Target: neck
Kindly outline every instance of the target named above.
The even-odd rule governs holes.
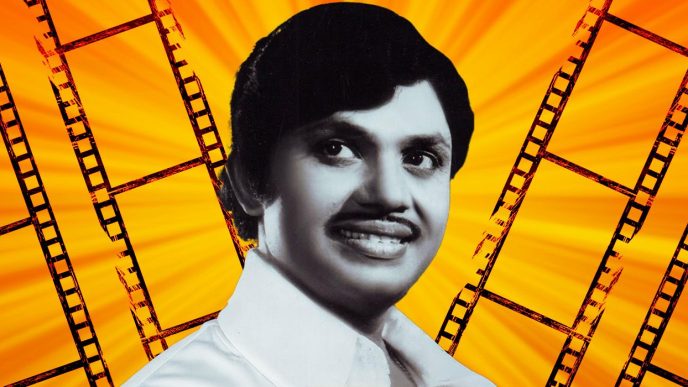
[[[361,315],[351,311],[334,310],[333,308],[328,307],[331,311],[340,317],[344,321],[361,334],[379,346],[384,350],[385,348],[384,342],[382,336],[385,318],[387,314],[388,308],[374,315]]]
[[[259,256],[279,272],[303,292],[312,300],[316,302],[337,316],[344,322],[377,345],[384,349],[384,343],[382,337],[382,331],[384,326],[384,322],[390,306],[383,306],[376,308],[374,312],[348,307],[342,307],[322,299],[318,295],[311,291],[309,287],[301,283],[289,273],[284,270],[264,244],[259,244],[255,249]]]

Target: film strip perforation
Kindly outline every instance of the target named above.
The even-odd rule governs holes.
[[[550,378],[548,385],[570,385],[603,313],[606,298],[621,274],[621,252],[624,244],[628,244],[641,228],[686,127],[685,116],[688,111],[684,103],[672,108],[658,139],[634,188],[626,186],[547,151],[547,145],[561,115],[596,35],[598,19],[602,19],[686,56],[688,52],[683,47],[608,13],[610,0],[601,6],[590,6],[576,28],[578,53],[570,57],[554,77],[491,217],[492,225],[474,252],[481,262],[475,280],[467,285],[454,299],[437,338],[444,347],[450,341],[448,352],[453,354],[474,309],[480,299],[484,298],[566,334],[568,338]],[[26,5],[41,5],[44,14],[37,17],[38,22],[49,24],[49,30],[43,34],[43,39],[55,39],[56,48],[37,42],[51,72],[51,82],[101,226],[118,248],[118,257],[124,261],[115,268],[132,305],[131,313],[144,347],[159,344],[165,338],[216,317],[215,312],[166,329],[155,325],[157,317],[146,313],[150,305],[139,267],[116,201],[117,195],[203,164],[207,167],[214,189],[219,190],[218,170],[226,157],[200,82],[181,53],[182,46],[175,38],[184,35],[169,6],[158,11],[157,1],[149,0],[152,13],[60,46],[45,1],[25,0]],[[65,58],[63,67],[56,58],[68,52],[150,22],[156,24],[201,151],[202,156],[113,187],[109,182]],[[566,325],[487,289],[486,283],[542,158],[605,186],[630,198],[573,326]],[[678,384],[688,385],[687,380],[648,362],[646,370]],[[83,366],[77,361],[35,376],[34,382],[47,379],[62,369],[73,370]],[[30,217],[0,227],[0,235],[33,224]],[[231,225],[231,216],[223,211],[237,253],[245,250]],[[651,307],[650,314],[668,319],[666,311]],[[98,159],[96,166],[85,167],[81,159]],[[56,223],[49,220],[39,223],[39,227],[50,228]],[[671,293],[663,292],[657,297],[662,301],[671,298]],[[60,245],[54,237],[43,241],[48,245]],[[653,346],[641,341],[637,346],[648,351]],[[675,285],[679,280],[668,276],[666,283]],[[650,325],[646,331],[656,334],[658,329]],[[50,207],[44,204],[36,207],[40,212]],[[29,171],[20,178],[30,178],[35,175]],[[685,83],[677,96],[686,94]],[[84,143],[83,148],[74,145],[75,141]],[[631,364],[639,364],[637,359],[629,358]],[[75,294],[74,288],[64,293]],[[147,356],[156,356],[153,349]],[[10,144],[21,146],[22,141]],[[32,195],[40,192],[32,188]]]
[[[624,210],[613,236],[574,323],[574,329],[578,330],[583,329],[582,333],[589,337],[593,335],[603,313],[606,299],[620,276],[622,269],[620,262],[621,256],[616,245],[617,241],[627,244],[639,231],[647,215],[679,143],[688,121],[684,115],[683,122],[674,127],[678,130],[674,139],[667,142],[667,132],[668,124],[673,121],[674,113],[679,107],[678,103],[685,95],[688,76],[688,71],[683,79],[646,161],[635,186],[634,191],[635,195],[630,197]],[[550,377],[549,385],[570,385],[587,347],[587,343],[576,343],[574,338],[569,334]],[[569,347],[580,348],[580,357],[575,358],[571,372],[564,364],[567,360]],[[652,170],[656,165],[656,160],[660,161],[660,171]],[[671,143],[667,149],[661,145]]]
[[[631,348],[629,356],[616,382],[616,386],[639,386],[648,371],[681,385],[688,385],[688,380],[682,377],[651,363],[653,357],[665,331],[688,279],[688,224],[683,233],[659,285],[637,336]]]
[[[101,226],[113,243],[118,243],[119,259],[118,266],[123,266],[132,275],[123,277],[123,271],[116,267],[121,283],[129,285],[125,289],[133,288],[133,284],[139,284],[138,290],[128,295],[134,313],[138,315],[136,326],[140,335],[153,329],[157,332],[162,329],[130,240],[116,199],[110,191],[111,187],[108,176],[75,84],[65,54],[56,54],[54,50],[47,50],[43,48],[45,61],[48,66],[57,62],[51,69],[51,85],[61,114],[65,124],[83,176],[89,192]],[[144,350],[150,359],[154,356],[150,343],[145,343]],[[162,339],[157,347],[158,353],[167,348],[167,343]],[[58,87],[55,82],[61,75],[67,80]],[[52,19],[48,12],[44,19],[50,25]],[[57,33],[52,31],[53,43],[57,43]],[[146,300],[136,302],[141,293]],[[44,41],[42,47],[48,47]],[[143,320],[146,324],[139,324]]]
[[[606,299],[621,275],[621,249],[640,231],[685,130],[688,99],[686,92],[687,73],[682,82],[635,185],[631,188],[547,151],[547,146],[573,88],[604,21],[621,20],[607,14],[612,0],[602,2],[593,1],[577,25],[574,34],[579,51],[570,57],[554,76],[492,214],[491,222],[474,254],[480,261],[476,276],[454,298],[436,340],[448,352],[453,355],[474,309],[481,298],[485,298],[567,335],[547,382],[548,386],[570,386],[603,314]],[[568,327],[533,310],[487,290],[485,285],[542,158],[546,160],[626,196],[628,200],[608,246],[572,325]],[[639,27],[620,22],[616,24],[651,41],[681,53],[673,43]]]
[[[470,318],[482,294],[490,274],[539,165],[546,152],[546,148],[570,96],[602,23],[602,19],[596,16],[597,8],[590,6],[577,25],[574,35],[576,39],[576,46],[583,48],[569,56],[565,62],[555,73],[535,117],[491,216],[489,227],[474,254],[474,258],[480,259],[475,286],[467,284],[454,299],[446,316],[436,340],[444,350],[453,355]],[[606,11],[612,2],[608,0],[602,5]]]
[[[218,132],[210,107],[199,79],[190,67],[184,58],[181,43],[184,37],[182,27],[178,22],[168,3],[163,7],[159,7],[157,0],[149,0],[149,4],[155,17],[155,23],[158,30],[176,82],[200,149],[203,161],[206,167],[217,196],[219,205],[223,207],[220,198],[220,181],[218,177],[227,157]],[[244,254],[252,245],[243,247],[236,231],[233,226],[231,215],[228,211],[222,211],[242,268],[244,263]]]
[[[145,352],[150,359],[167,348],[166,338],[169,332],[190,328],[217,316],[215,312],[176,326],[171,330],[163,328],[160,323],[116,199],[117,195],[198,166],[205,165],[216,193],[219,193],[220,185],[216,172],[224,165],[226,154],[200,81],[181,54],[183,32],[167,2],[163,7],[155,0],[148,1],[151,13],[107,29],[61,45],[51,16],[45,0],[27,1],[29,7],[37,11],[37,19],[44,32],[35,40],[49,70],[52,88],[94,206],[100,225],[116,246],[118,259],[116,271],[129,300],[131,313]],[[94,136],[80,98],[65,54],[148,23],[154,23],[166,53],[186,111],[198,142],[201,156],[148,175],[113,187],[110,182]],[[241,264],[243,265],[243,254],[250,246],[242,247],[229,213],[223,210],[224,218]]]
[[[1,132],[9,157],[29,214],[28,218],[12,223],[3,228],[3,233],[14,231],[29,225],[33,225],[51,277],[80,359],[17,382],[11,385],[23,385],[32,384],[83,367],[90,385],[112,384],[112,379],[101,349],[95,330],[75,273],[51,206],[11,93],[3,70],[0,65],[1,97],[9,101],[1,106],[4,113],[0,116]],[[8,112],[12,118],[5,121]]]

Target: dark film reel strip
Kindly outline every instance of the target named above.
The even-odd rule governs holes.
[[[62,44],[45,0],[24,0],[35,14],[43,33],[37,37],[37,45],[49,70],[51,85],[100,223],[105,232],[117,246],[118,256],[117,272],[130,300],[130,309],[144,349],[150,360],[168,347],[165,338],[201,324],[218,316],[216,312],[164,329],[161,325],[129,237],[116,199],[117,195],[197,166],[205,166],[216,193],[221,189],[217,174],[226,160],[226,154],[200,81],[181,54],[182,30],[168,3],[157,0],[149,0],[150,14],[76,40]],[[158,32],[198,144],[201,156],[126,183],[114,186],[110,182],[76,86],[65,54],[83,47],[89,44],[144,25],[154,23]],[[223,210],[224,217],[242,267],[247,246],[242,246],[229,213]]]
[[[688,49],[608,13],[612,0],[592,0],[586,12],[576,27],[575,33],[577,50],[554,75],[536,116],[491,216],[494,231],[487,231],[473,256],[481,260],[476,279],[465,286],[454,299],[442,324],[436,340],[447,352],[453,355],[479,300],[485,298],[565,334],[567,338],[548,379],[548,386],[570,386],[603,314],[606,299],[621,274],[621,244],[628,244],[640,229],[648,213],[688,123],[688,89],[688,71],[684,77],[634,188],[630,188],[547,151],[547,147],[603,23],[607,21],[682,55],[688,56]],[[539,165],[545,159],[628,197],[628,201],[574,321],[571,327],[486,289],[486,283],[499,255]]]
[[[638,334],[632,346],[629,357],[622,370],[616,382],[616,386],[640,386],[646,373],[650,372],[683,386],[688,386],[688,377],[683,377],[651,363],[653,357],[685,286],[688,281],[688,225],[687,225],[662,279]]]
[[[55,368],[10,384],[14,386],[33,384],[81,368],[85,371],[89,385],[112,385],[112,379],[106,363],[91,319],[51,206],[11,93],[3,70],[0,65],[0,124],[1,134],[29,213],[28,217],[0,227],[1,235],[32,225],[35,231],[47,264],[56,291],[79,355],[79,359]]]

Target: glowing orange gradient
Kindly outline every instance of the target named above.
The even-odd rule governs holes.
[[[538,1],[390,1],[374,1],[408,18],[431,43],[450,57],[468,84],[477,127],[466,165],[453,182],[451,215],[445,240],[435,262],[399,306],[434,338],[452,299],[475,269],[472,255],[551,78],[571,46],[573,29],[587,7],[587,0]],[[0,57],[109,366],[116,384],[120,384],[147,361],[130,314],[127,297],[115,274],[116,252],[98,222],[33,39],[37,24],[21,0],[7,0],[0,7]],[[148,25],[66,54],[111,181],[117,185],[200,155],[154,27]],[[626,203],[623,196],[552,164],[543,162],[487,286],[493,291],[568,325],[572,322]],[[688,59],[611,25],[604,26],[548,150],[626,185],[633,186],[688,64]],[[206,173],[201,169],[193,169],[118,196],[122,213],[164,328],[223,308],[241,271]],[[612,385],[617,378],[688,218],[688,154],[684,143],[679,149],[644,226],[624,251],[622,276],[608,299],[606,310],[574,383],[578,385]],[[78,359],[33,229],[26,228],[0,238],[0,383],[7,384]],[[172,1],[173,8],[187,38],[184,46],[186,57],[201,80],[226,146],[230,130],[228,101],[237,68],[256,42],[292,14],[318,3],[314,1],[217,1]],[[563,343],[564,335],[484,299],[478,306],[458,349],[456,358],[500,385],[544,385]],[[147,1],[49,1],[60,39],[64,43],[147,14]],[[611,13],[683,45],[688,45],[688,2],[615,0]],[[653,362],[684,377],[688,360],[688,296],[683,295]],[[6,153],[0,150],[0,226],[25,217],[27,212]],[[47,385],[84,385],[86,378],[79,369],[43,383]],[[647,375],[646,385],[668,384],[657,376]],[[189,332],[170,338],[173,343]]]

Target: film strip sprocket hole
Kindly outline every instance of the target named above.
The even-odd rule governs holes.
[[[150,13],[121,24],[67,43],[61,43],[46,0],[25,0],[26,5],[34,12],[41,31],[36,41],[50,75],[51,86],[101,226],[117,248],[119,258],[116,270],[130,300],[130,310],[146,355],[151,359],[167,348],[167,337],[199,325],[217,316],[217,311],[172,327],[162,328],[118,205],[117,195],[195,167],[205,167],[216,193],[221,189],[218,174],[226,159],[226,154],[200,81],[182,55],[181,44],[184,36],[168,2],[149,0]],[[115,186],[111,185],[65,54],[90,44],[153,22],[159,35],[183,103],[200,150],[200,156],[146,176]],[[231,214],[222,210],[225,221],[242,267],[245,251],[251,246],[242,244],[232,223]]]
[[[612,0],[592,0],[575,28],[574,37],[576,41],[575,53],[569,57],[555,74],[548,88],[491,216],[492,227],[485,233],[474,254],[480,266],[475,275],[453,300],[435,340],[448,352],[453,355],[479,301],[484,298],[534,320],[567,336],[547,381],[549,386],[567,386],[571,385],[602,316],[606,300],[621,273],[621,248],[638,233],[646,218],[688,123],[688,71],[684,76],[634,187],[628,187],[548,151],[547,147],[600,30],[604,22],[608,22],[681,55],[688,56],[688,49],[609,13]],[[572,325],[566,325],[487,289],[486,284],[539,166],[544,159],[628,197],[627,203]]]
[[[78,353],[79,359],[10,384],[19,386],[37,383],[55,376],[82,368],[90,385],[112,385],[113,381],[106,363],[87,307],[84,300],[80,287],[43,183],[6,79],[5,73],[0,65],[0,101],[8,101],[0,105],[0,128],[2,137],[30,216],[0,227],[0,236],[28,226],[33,227],[41,247],[51,277]]]
[[[629,357],[622,370],[616,382],[616,386],[639,386],[648,371],[668,380],[684,386],[688,385],[688,375],[682,376],[651,363],[655,353],[688,280],[688,225],[686,225],[679,242],[660,283],[636,338],[630,351]]]

